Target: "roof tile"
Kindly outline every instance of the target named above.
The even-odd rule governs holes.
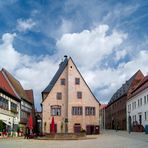
[[[17,97],[9,84],[2,72],[1,70],[0,72],[0,88],[4,91],[17,98]]]

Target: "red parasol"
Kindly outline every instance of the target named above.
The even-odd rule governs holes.
[[[52,117],[51,128],[51,133],[54,134],[55,132],[55,128],[54,117]]]
[[[30,130],[34,129],[33,128],[33,122],[32,115],[30,115],[28,121],[27,125]]]

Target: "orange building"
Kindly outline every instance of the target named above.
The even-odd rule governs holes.
[[[72,133],[76,133],[81,131],[82,130],[86,130],[87,134],[92,134],[99,133],[99,108],[100,104],[92,92],[79,71],[73,61],[72,58],[67,58],[67,56],[65,56],[65,60],[60,63],[59,68],[58,70],[49,84],[42,93],[42,124],[43,132],[48,133],[50,133],[51,129],[51,123],[52,117],[54,117],[55,125],[55,131],[58,133],[65,132]]]

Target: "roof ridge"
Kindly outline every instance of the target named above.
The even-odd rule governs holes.
[[[132,94],[137,90],[148,81],[148,75],[144,77],[135,88],[131,93]]]
[[[129,79],[125,81],[126,82],[122,84],[122,86],[117,89],[117,90],[112,96],[108,104],[110,104],[115,101],[119,99],[119,98],[125,94],[126,94],[130,87],[132,83],[132,82],[136,76],[139,72],[142,73],[140,69],[138,71],[132,75]],[[121,90],[121,93],[118,94],[118,92],[120,92]],[[124,88],[125,85],[125,90]]]
[[[49,93],[53,87],[60,76],[64,70],[68,63],[68,61],[70,58],[65,57],[64,61],[62,61],[59,65],[59,67],[57,71],[51,80],[48,85],[42,92],[43,93]]]
[[[15,93],[9,82],[8,83],[7,79],[4,74],[2,70],[0,72],[1,83],[0,88],[1,89],[10,95],[18,99],[20,98],[15,94]]]
[[[9,83],[15,92],[15,93],[19,98],[20,100],[22,98],[23,99],[30,102],[30,101],[21,83],[10,73],[5,69],[3,67],[2,70],[5,75],[6,76]]]

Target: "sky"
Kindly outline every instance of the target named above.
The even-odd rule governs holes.
[[[83,0],[12,0],[0,0],[0,69],[3,67],[15,76],[21,83],[26,90],[32,88],[34,91],[36,108],[40,111],[41,93],[51,80],[58,68],[59,65],[65,54],[72,58],[98,100],[102,103],[107,103],[118,88],[135,73],[140,69],[144,75],[148,75],[148,1],[134,0]]]

